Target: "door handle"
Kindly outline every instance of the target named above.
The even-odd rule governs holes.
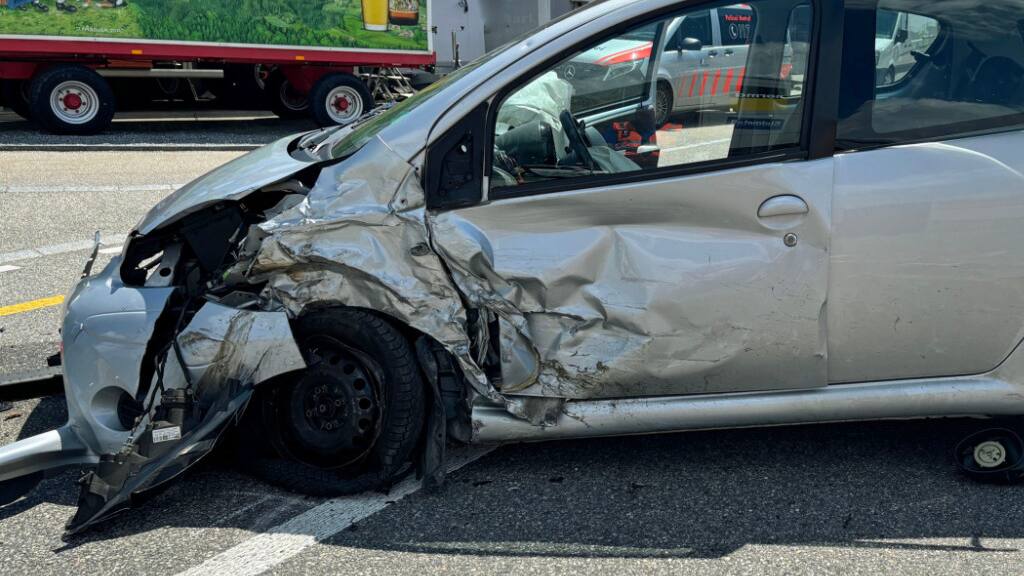
[[[712,50],[707,53],[707,54],[709,58],[712,58],[718,56],[718,54],[719,54],[717,50]]]
[[[788,216],[802,216],[809,213],[809,208],[805,201],[799,197],[794,195],[781,195],[770,198],[762,203],[758,210],[758,217],[764,219]]]
[[[732,49],[725,49],[724,52],[725,55],[732,55],[734,54],[734,50]]]

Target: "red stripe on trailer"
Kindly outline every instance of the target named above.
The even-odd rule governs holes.
[[[15,56],[37,57],[63,56],[69,59],[90,60],[110,58],[144,60],[211,60],[259,63],[326,63],[342,65],[417,66],[434,64],[436,60],[434,53],[407,53],[387,51],[369,51],[329,50],[299,47],[230,46],[217,44],[181,43],[152,43],[144,41],[112,41],[45,39],[20,39],[0,38],[0,59],[11,60]]]
[[[692,77],[689,92],[689,97],[693,97],[694,95],[695,88],[697,81],[698,73],[694,73]]]
[[[708,77],[708,73],[704,71],[700,87],[700,94],[701,96],[705,95],[705,90]]]
[[[729,68],[726,75],[725,86],[724,84],[723,92],[727,94],[731,94],[731,90],[730,90],[734,73],[734,68]]]
[[[716,95],[721,75],[721,70],[722,69],[718,68],[715,73],[711,93],[712,96]]]
[[[736,91],[739,92],[742,88],[742,86],[745,74],[745,67],[741,68],[736,81]]]

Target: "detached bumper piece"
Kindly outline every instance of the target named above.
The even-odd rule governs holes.
[[[80,481],[82,488],[78,510],[67,526],[68,533],[72,534],[130,507],[149,493],[178,476],[212,450],[225,427],[247,402],[252,393],[252,386],[242,386],[237,380],[222,384],[212,404],[205,405],[197,401],[191,390],[177,389],[165,391],[150,423],[135,442],[116,454],[102,456],[96,469],[87,473]]]
[[[136,427],[120,452],[102,455],[96,468],[82,478],[78,511],[67,527],[69,534],[74,534],[140,502],[146,496],[175,478],[212,451],[222,434],[246,406],[256,385],[270,378],[306,367],[294,339],[285,313],[240,310],[206,301],[185,329],[180,332],[159,360],[150,408],[138,419]]]

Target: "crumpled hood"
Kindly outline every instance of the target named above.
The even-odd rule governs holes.
[[[145,235],[188,214],[220,201],[238,199],[258,189],[279,181],[315,163],[315,161],[304,161],[293,158],[288,151],[289,143],[296,139],[297,135],[290,135],[251,152],[223,165],[179,189],[161,201],[147,213],[136,229],[138,233]]]

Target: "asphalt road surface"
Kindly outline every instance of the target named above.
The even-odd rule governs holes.
[[[82,535],[64,540],[61,530],[76,508],[78,470],[48,479],[27,498],[0,509],[0,572],[7,574],[412,574],[765,574],[1019,574],[1024,563],[1024,488],[981,485],[956,475],[949,452],[956,440],[979,425],[970,421],[925,421],[711,432],[552,443],[456,451],[449,483],[437,493],[422,493],[413,479],[396,486],[391,492],[331,500],[304,497],[272,488],[233,469],[229,455],[219,454],[148,503]],[[173,188],[239,154],[231,151],[169,152],[66,152],[0,151],[0,374],[40,367],[57,348],[60,299],[81,272],[93,231],[101,230],[108,257],[146,210]],[[13,410],[0,413],[0,445],[57,427],[67,419],[62,398],[17,402]]]

